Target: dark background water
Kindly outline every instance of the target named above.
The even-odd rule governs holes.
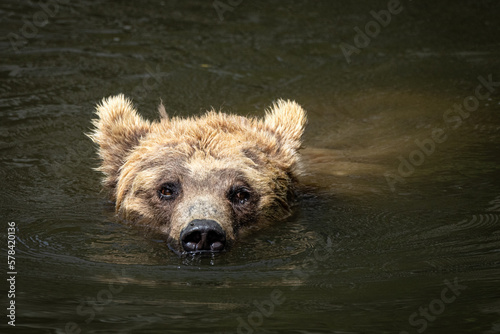
[[[500,83],[477,89],[482,81],[500,82],[500,4],[496,1],[401,1],[389,18],[380,14],[392,1],[226,1],[17,1],[3,0],[0,5],[0,200],[2,276],[2,333],[275,333],[500,333],[500,190],[499,185]],[[94,107],[103,97],[122,92],[133,99],[140,112],[148,118],[156,117],[156,106],[162,98],[170,115],[197,115],[212,107],[239,114],[260,116],[275,98],[292,98],[304,106],[309,116],[304,152],[308,166],[303,182],[310,187],[300,198],[294,217],[244,239],[230,252],[210,258],[179,258],[154,237],[114,219],[113,206],[101,191],[95,148],[85,134],[89,129]],[[15,328],[8,325],[8,243],[8,222],[16,222]],[[472,111],[459,117],[454,105]],[[374,23],[373,10],[383,23]],[[353,51],[347,58],[342,49]]]

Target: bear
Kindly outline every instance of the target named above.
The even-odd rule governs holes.
[[[162,103],[158,106],[159,120],[152,121],[146,120],[138,114],[130,99],[121,94],[103,99],[96,107],[96,118],[92,120],[93,127],[88,135],[96,145],[101,164],[96,170],[104,174],[103,187],[108,189],[118,217],[133,224],[145,226],[159,232],[164,237],[169,248],[180,254],[227,251],[241,237],[250,231],[261,228],[273,222],[282,221],[291,215],[296,196],[298,177],[303,171],[300,153],[302,138],[307,121],[306,111],[294,101],[280,99],[273,103],[262,118],[240,116],[211,110],[198,117],[169,117]]]

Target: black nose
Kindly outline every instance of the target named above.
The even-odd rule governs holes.
[[[184,250],[189,252],[202,251],[220,252],[224,249],[226,241],[225,233],[220,225],[215,220],[207,220],[195,219],[188,224],[188,226],[181,231],[180,238]]]

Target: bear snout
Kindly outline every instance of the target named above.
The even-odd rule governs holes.
[[[220,224],[213,220],[205,219],[194,219],[180,232],[180,239],[183,249],[187,252],[201,252],[205,251],[212,252],[221,252],[226,246],[226,234]]]

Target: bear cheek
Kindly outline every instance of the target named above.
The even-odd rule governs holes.
[[[149,204],[140,197],[133,196],[129,194],[120,202],[116,202],[117,211],[121,217],[127,220],[146,225],[154,225],[155,221],[150,220],[153,216]]]

